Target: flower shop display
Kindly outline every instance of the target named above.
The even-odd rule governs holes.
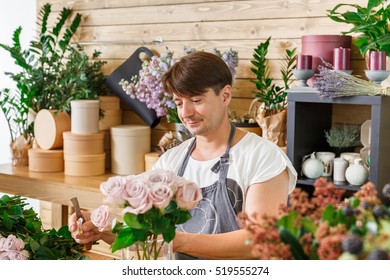
[[[101,231],[108,228],[112,219],[112,232],[116,234],[115,242],[111,245],[112,252],[122,249],[127,249],[134,252],[134,257],[144,260],[147,259],[158,259],[161,251],[166,244],[170,244],[174,237],[176,225],[184,223],[192,217],[189,210],[193,209],[202,198],[201,190],[196,184],[174,174],[173,172],[160,169],[156,169],[136,175],[120,176],[111,177],[100,185],[101,192],[106,196],[104,202],[106,203],[91,213],[91,220]],[[146,246],[149,243],[153,243],[151,247]],[[123,209],[120,213],[117,210]]]
[[[129,97],[133,99],[136,99],[146,104],[147,107],[153,109],[158,117],[166,116],[169,123],[179,123],[181,122],[177,114],[176,105],[173,100],[171,94],[165,91],[161,82],[162,75],[176,62],[176,60],[172,51],[167,50],[167,52],[161,54],[160,56],[154,55],[148,60],[143,61],[142,67],[136,75],[132,75],[130,79],[121,79],[119,84]],[[225,61],[234,77],[236,68],[238,64],[238,60],[237,51],[231,50],[223,52],[213,48],[212,53],[220,57]],[[185,55],[197,50],[189,47],[184,47]]]
[[[97,99],[99,95],[110,95],[109,91],[105,84],[105,78],[100,69],[107,62],[97,60],[101,53],[95,51],[90,59],[81,47],[72,45],[71,40],[78,30],[82,17],[78,12],[74,17],[71,9],[64,8],[60,11],[52,29],[48,28],[51,14],[51,4],[42,5],[38,18],[38,29],[37,40],[32,40],[26,49],[22,48],[20,37],[22,33],[21,26],[15,30],[12,38],[13,44],[9,46],[1,43],[0,47],[9,53],[19,67],[20,71],[15,73],[5,73],[15,82],[16,90],[7,88],[0,91],[0,107],[5,115],[11,135],[11,143],[19,137],[24,137],[29,145],[33,140],[34,130],[34,120],[32,116],[42,109],[57,110],[70,113],[70,101],[77,99]]]
[[[251,62],[253,66],[250,70],[256,75],[256,79],[252,80],[256,87],[255,97],[257,101],[262,103],[260,111],[257,115],[256,120],[261,128],[263,137],[274,142],[279,146],[283,147],[286,146],[286,123],[287,115],[286,111],[287,107],[287,94],[286,90],[288,90],[292,81],[293,70],[296,66],[296,58],[295,53],[296,49],[290,50],[286,50],[285,55],[285,64],[282,65],[281,72],[284,86],[280,86],[273,83],[273,78],[270,77],[269,62],[267,58],[266,59],[271,38],[270,36],[266,41],[259,44],[254,50],[253,59]]]
[[[48,230],[42,230],[42,223],[37,214],[32,208],[28,208],[28,204],[25,198],[18,196],[13,196],[3,195],[0,199],[0,260],[73,260],[86,259],[90,258],[82,254],[83,245],[76,243],[68,230],[67,226],[61,227],[58,231],[54,229]]]
[[[381,260],[388,260],[390,256],[390,208],[380,202],[374,185],[369,182],[361,187],[353,196],[345,198],[346,190],[338,189],[324,178],[320,178],[315,181],[312,198],[300,188],[295,189],[290,196],[289,206],[281,208],[281,214],[280,218],[265,216],[261,219],[255,215],[249,217],[240,213],[243,225],[249,232],[251,236],[248,242],[255,257],[261,259],[334,260],[360,259]],[[386,185],[383,189],[383,195],[390,198],[390,185]]]

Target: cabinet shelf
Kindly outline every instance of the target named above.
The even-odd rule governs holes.
[[[370,107],[371,130],[370,161],[370,170],[369,179],[376,187],[381,198],[384,199],[381,193],[384,185],[390,182],[390,96],[353,96],[322,100],[318,93],[288,92],[287,142],[287,154],[299,174],[303,157],[315,151],[325,151],[329,150],[329,146],[326,141],[324,131],[329,130],[332,125],[332,114],[334,106],[341,104],[348,106],[353,105],[362,105]],[[313,184],[315,181],[299,177],[298,184],[307,185]],[[358,190],[360,186],[354,186],[348,185],[335,185],[338,187],[354,191]],[[357,117],[360,113],[360,109],[353,112]]]

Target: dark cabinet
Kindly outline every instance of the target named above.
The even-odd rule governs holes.
[[[332,113],[333,109],[336,104],[354,105],[363,105],[371,107],[371,136],[370,167],[369,180],[374,183],[380,194],[383,187],[386,183],[390,183],[390,96],[358,96],[344,97],[322,100],[318,93],[288,92],[288,99],[287,140],[287,155],[300,175],[303,156],[307,155],[314,151],[328,150],[329,148],[324,136],[324,131],[330,129],[332,124]],[[303,177],[299,175],[298,184],[305,185],[312,185],[315,181]],[[336,185],[338,187],[354,191],[358,190],[360,186],[347,185]],[[359,114],[358,108],[355,114]]]

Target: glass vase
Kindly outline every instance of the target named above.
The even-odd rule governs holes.
[[[121,250],[121,255],[122,259],[127,260],[172,260],[172,242],[167,242],[162,239],[150,239],[152,240],[147,240],[143,242],[141,241],[136,242],[135,244],[129,247],[125,248]]]

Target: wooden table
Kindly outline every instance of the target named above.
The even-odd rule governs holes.
[[[100,184],[113,174],[105,174],[100,176],[86,177],[65,176],[63,172],[55,173],[41,173],[29,171],[27,166],[16,167],[9,164],[0,164],[0,192],[15,195],[19,195],[53,203],[53,216],[56,216],[57,226],[61,226],[67,223],[68,210],[68,206],[71,206],[71,197],[77,197],[82,208],[89,209],[94,209],[98,207],[102,204],[104,196],[100,191]]]

